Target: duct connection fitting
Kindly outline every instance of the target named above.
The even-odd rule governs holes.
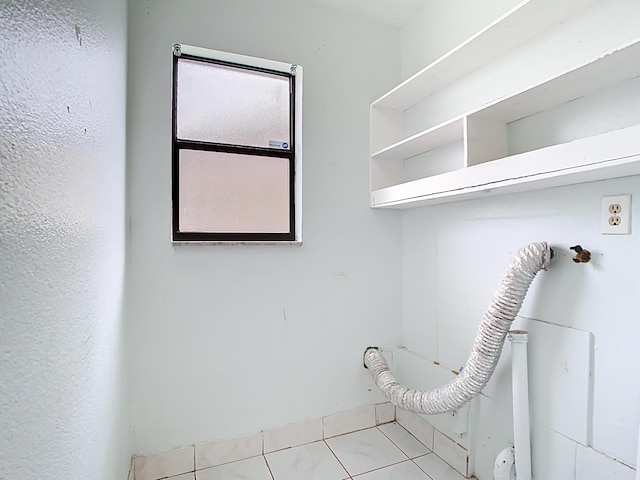
[[[364,366],[368,369],[377,386],[393,404],[401,408],[418,413],[431,414],[440,414],[458,409],[484,388],[492,376],[500,356],[507,333],[520,308],[531,283],[539,271],[547,268],[553,256],[553,250],[545,242],[536,242],[521,248],[513,258],[501,280],[498,290],[479,327],[470,356],[460,374],[447,385],[430,391],[423,391],[407,388],[399,384],[382,355],[376,347],[368,347],[364,354]]]

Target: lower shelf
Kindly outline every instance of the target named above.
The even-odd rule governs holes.
[[[514,193],[640,174],[640,125],[626,128],[493,161],[372,191],[370,204],[374,208],[413,208],[428,205],[447,203],[494,195]]]

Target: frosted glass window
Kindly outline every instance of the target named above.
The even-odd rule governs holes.
[[[237,232],[246,233],[265,232],[284,233],[289,232],[290,225],[289,184],[289,160],[285,158],[261,157],[248,155],[189,150],[181,150],[179,161],[180,173],[179,177],[180,207],[179,226],[181,232]]]
[[[296,100],[301,72],[298,66],[198,48],[181,46],[174,50],[173,71],[172,186],[172,240],[179,242],[294,242],[300,236],[296,228],[301,217],[295,206],[301,187],[296,178],[297,155],[300,146],[295,133],[300,127]]]
[[[213,63],[183,59],[178,62],[177,89],[177,135],[179,139],[248,146],[289,148],[290,134],[290,77]]]

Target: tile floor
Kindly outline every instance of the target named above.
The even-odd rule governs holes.
[[[296,447],[277,451],[239,461],[169,478],[168,480],[341,480],[348,479],[367,480],[464,480],[464,478],[421,443],[399,424],[393,422]]]

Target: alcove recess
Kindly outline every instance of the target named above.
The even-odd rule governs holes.
[[[603,3],[590,0],[531,0],[525,1],[372,103],[370,117],[371,155],[371,207],[407,208],[476,198],[490,194],[509,193],[625,176],[640,173],[640,107],[640,39],[630,27],[614,35],[606,26],[594,28],[602,18]],[[605,98],[616,98],[616,92],[625,92],[631,101],[609,101],[604,110],[620,110],[610,122],[591,121],[602,129],[584,128],[578,136],[547,135],[547,141],[522,147],[511,139],[514,125],[521,125],[530,117],[560,110],[571,102],[593,98],[595,106]],[[608,15],[625,15],[611,8]],[[602,117],[596,107],[592,115]]]

